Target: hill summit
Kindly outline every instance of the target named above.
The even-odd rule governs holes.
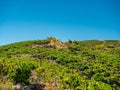
[[[2,46],[0,46],[0,89],[8,90],[12,90],[15,86],[20,86],[20,88],[28,88],[29,90],[33,90],[32,87],[33,86],[35,90],[64,90],[62,89],[79,90],[119,90],[120,88],[120,41],[118,40],[95,40],[75,41],[69,40],[66,42],[62,42],[59,40],[53,37],[48,37],[47,39],[43,40],[33,40],[18,42]]]

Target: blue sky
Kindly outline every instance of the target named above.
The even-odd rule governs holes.
[[[90,39],[106,40],[110,39],[115,40],[120,40],[120,0],[0,0],[0,45],[8,44],[9,43],[21,41],[25,40],[44,39],[50,36],[56,37],[57,38],[63,41],[65,41],[69,39],[74,40],[92,40]]]

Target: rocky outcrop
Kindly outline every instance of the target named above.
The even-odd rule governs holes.
[[[16,90],[44,90],[45,84],[30,84],[28,85],[22,85],[24,86],[17,85],[13,86],[13,89]]]

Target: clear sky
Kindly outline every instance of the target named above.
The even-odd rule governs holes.
[[[57,38],[63,41],[70,40],[89,40],[93,39],[104,40],[109,39],[116,40],[120,40],[120,0],[0,0],[0,45],[2,45],[14,42],[26,40],[43,39],[48,38],[46,37],[52,36]]]

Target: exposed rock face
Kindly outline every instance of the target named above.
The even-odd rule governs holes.
[[[15,85],[13,85],[13,89],[15,90],[19,90],[21,85],[19,84]]]
[[[45,84],[32,84],[28,85],[25,85],[20,87],[19,90],[44,90]]]
[[[65,45],[63,45],[65,44],[55,38],[51,38],[53,37],[47,39],[50,41],[49,46],[55,47],[57,49],[63,49],[61,48],[66,49],[69,48]]]

